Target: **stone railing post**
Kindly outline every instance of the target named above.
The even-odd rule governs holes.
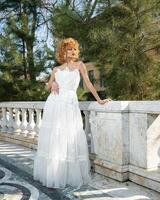
[[[128,102],[110,102],[104,106],[100,105],[96,102],[91,104],[88,109],[90,110],[90,115],[89,119],[90,123],[93,142],[93,152],[95,156],[93,163],[95,171],[102,174],[107,176],[118,180],[123,181],[127,180],[129,176],[128,174],[129,164],[129,130],[128,123],[129,117],[128,112]]]
[[[150,101],[146,102],[140,101],[135,101],[130,103],[130,118],[129,116],[130,122],[130,180],[131,180],[139,184],[143,184],[144,186],[148,186],[153,189],[160,192],[160,172],[158,168],[160,161],[160,101]]]

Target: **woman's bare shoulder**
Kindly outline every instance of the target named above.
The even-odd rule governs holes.
[[[83,64],[83,61],[79,60],[78,62],[77,60],[77,65],[79,65]]]
[[[57,70],[57,66],[53,66],[52,71],[52,73],[55,73]]]
[[[83,61],[79,60],[81,61],[77,61],[77,63],[76,63],[79,70],[84,64]]]
[[[60,69],[62,69],[62,65],[58,66],[54,66],[52,69],[53,72],[57,72],[58,69],[62,70]]]
[[[78,61],[79,70],[82,71],[80,70],[86,69],[86,66],[84,62],[82,61]]]
[[[59,70],[63,70],[65,67],[65,65],[63,64],[55,67],[57,71],[59,68]]]

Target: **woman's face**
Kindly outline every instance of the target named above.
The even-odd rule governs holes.
[[[66,53],[66,57],[70,59],[73,59],[73,61],[76,56],[76,49],[72,47],[67,47]]]

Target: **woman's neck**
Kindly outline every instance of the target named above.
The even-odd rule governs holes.
[[[65,60],[67,61],[65,62],[67,66],[70,65],[71,65],[75,62],[71,59],[67,59],[69,60]]]

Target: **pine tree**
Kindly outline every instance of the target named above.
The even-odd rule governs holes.
[[[44,16],[42,12],[44,8],[43,1],[38,1],[36,0],[32,1],[24,0],[18,1],[20,0],[13,1],[11,0],[2,2],[0,8],[1,16],[0,20],[1,20],[2,31],[0,37],[0,72],[1,70],[0,78],[1,86],[0,100],[36,100],[43,99],[47,96],[47,91],[45,91],[45,83],[37,81],[36,79],[42,71],[47,73],[47,67],[51,68],[50,63],[46,64],[50,55],[51,55],[49,50],[45,42],[41,41],[41,48],[37,48],[39,42],[36,38],[36,33],[37,29],[45,23]]]
[[[110,95],[114,99],[146,99],[159,98],[160,94],[157,85],[159,85],[158,76],[156,72],[159,71],[159,64],[151,54],[152,50],[158,53],[159,45],[160,45],[158,31],[156,30],[155,19],[155,13],[158,9],[160,3],[156,1],[144,0],[139,1],[137,0],[125,0],[121,1],[97,1],[93,12],[90,12],[93,5],[89,4],[85,4],[81,5],[82,11],[75,7],[63,4],[59,6],[54,10],[53,17],[54,36],[59,39],[71,36],[79,40],[81,45],[82,59],[86,61],[93,61],[100,70],[102,76],[105,80],[106,86],[106,95]],[[154,73],[157,78],[154,78]]]

